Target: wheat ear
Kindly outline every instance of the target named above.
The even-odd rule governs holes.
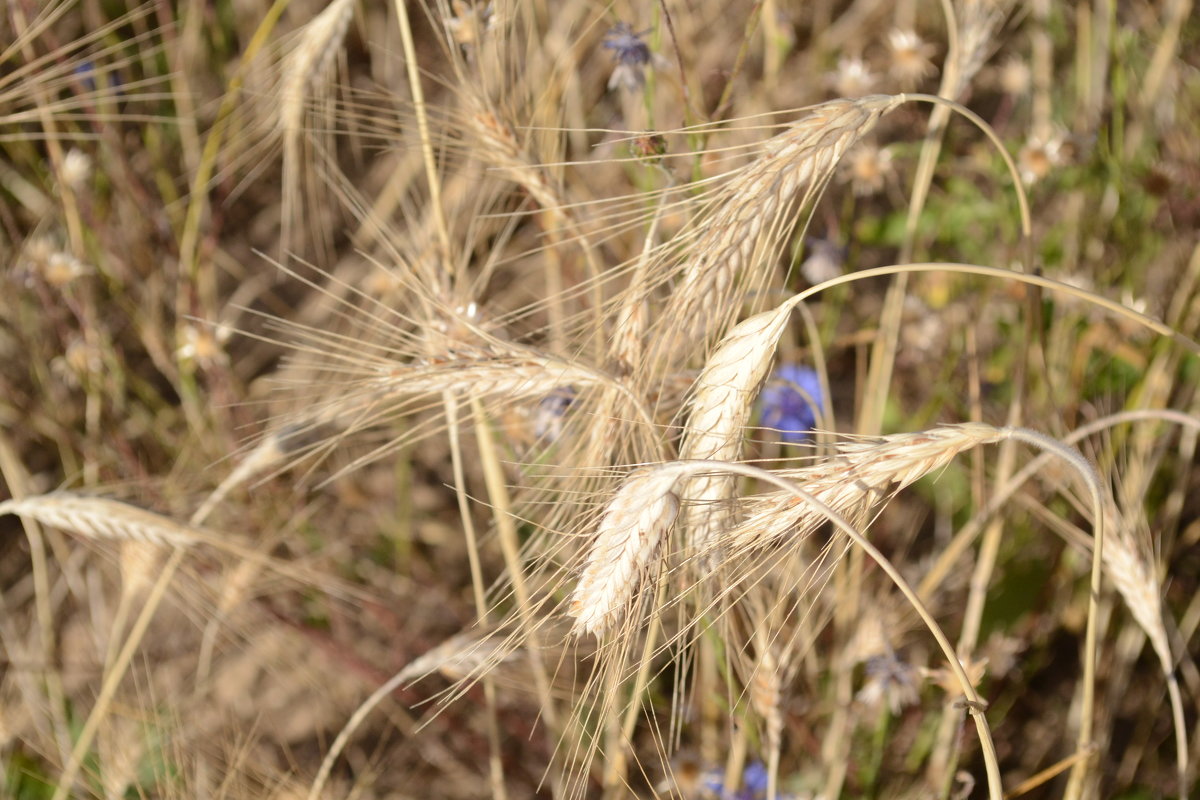
[[[325,9],[305,25],[304,30],[295,48],[285,59],[279,105],[279,128],[287,135],[297,135],[301,129],[307,96],[314,86],[328,74],[330,65],[336,55],[347,32],[353,13],[353,0],[334,0]]]
[[[921,432],[892,435],[866,441],[845,442],[838,445],[837,455],[812,466],[779,472],[780,476],[795,482],[845,518],[853,520],[867,513],[892,491],[901,489],[928,474],[944,467],[961,453],[979,445],[997,442],[1007,437],[1006,431],[979,422],[940,427]],[[771,492],[746,499],[743,507],[745,518],[722,538],[732,550],[739,551],[776,544],[809,535],[828,518],[822,511],[786,492]]]
[[[1185,800],[1188,794],[1187,777],[1189,758],[1187,732],[1183,714],[1182,698],[1169,642],[1159,581],[1154,571],[1152,559],[1136,538],[1134,526],[1124,516],[1119,514],[1114,505],[1109,508],[1109,529],[1112,533],[1105,544],[1102,555],[1106,571],[1137,623],[1149,640],[1166,678],[1175,731],[1177,768],[1180,778],[1180,797]]]
[[[884,115],[902,102],[903,97],[875,95],[850,100],[840,99],[814,107],[810,114],[764,144],[762,156],[738,172],[721,190],[714,213],[702,221],[699,236],[690,247],[681,282],[672,295],[663,318],[678,326],[685,336],[703,332],[735,306],[731,292],[739,273],[747,284],[756,261],[771,255],[771,251],[786,233],[788,214],[799,196],[805,203],[823,186],[846,151]]]
[[[741,459],[744,430],[749,421],[755,397],[770,368],[778,342],[789,320],[792,304],[788,302],[773,310],[761,313],[738,324],[722,341],[707,361],[692,390],[680,458],[686,460],[736,461]],[[690,505],[687,516],[691,546],[699,552],[711,544],[728,514],[728,505],[734,490],[734,477],[726,472],[698,477],[688,482],[686,497],[696,505]]]
[[[330,66],[341,46],[353,15],[353,0],[333,0],[323,11],[306,24],[295,49],[284,59],[279,98],[278,126],[283,139],[283,201],[281,241],[285,251],[293,245],[292,234],[293,226],[299,223],[301,196],[300,171],[302,167],[301,140],[305,111],[309,96],[315,93],[331,73]]]
[[[679,470],[661,467],[634,473],[628,477],[604,510],[584,567],[569,606],[568,614],[576,620],[572,632],[581,635],[590,632],[600,637],[620,621],[676,519],[680,500],[673,490],[679,476]]]
[[[153,512],[120,501],[65,492],[47,494],[0,502],[0,514],[12,514],[34,519],[43,524],[70,531],[92,539],[130,540],[155,544],[188,548],[204,540],[196,531]]]

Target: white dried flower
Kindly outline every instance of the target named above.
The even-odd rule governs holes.
[[[64,155],[60,177],[64,185],[77,192],[82,188],[90,176],[92,168],[92,161],[91,157],[79,149],[73,147]]]
[[[872,93],[877,79],[868,66],[861,58],[850,58],[844,57],[839,60],[836,71],[831,77],[831,84],[834,89],[841,97],[852,98],[864,96]]]
[[[1063,147],[1064,139],[1059,133],[1046,137],[1032,136],[1021,149],[1018,155],[1018,165],[1022,179],[1027,185],[1031,185],[1045,178],[1052,169],[1060,165],[1064,159]]]
[[[1014,56],[1004,62],[999,69],[999,83],[1001,90],[1007,94],[1017,96],[1024,96],[1029,92],[1031,84],[1031,71],[1027,63],[1021,58]]]
[[[911,30],[894,29],[888,33],[888,42],[891,53],[892,60],[889,72],[896,77],[901,85],[907,88],[917,86],[922,80],[937,72],[931,60],[936,49]]]
[[[843,174],[848,180],[855,195],[860,196],[869,196],[881,193],[887,182],[895,176],[892,153],[888,147],[881,148],[873,144],[863,143],[856,147],[848,154],[844,163]]]

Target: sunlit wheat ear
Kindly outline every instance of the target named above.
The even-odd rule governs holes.
[[[1181,796],[1186,795],[1186,777],[1189,761],[1186,727],[1184,723],[1182,699],[1166,626],[1160,585],[1154,569],[1152,557],[1138,541],[1135,526],[1127,515],[1119,514],[1114,503],[1108,509],[1109,524],[1107,529],[1113,534],[1106,539],[1102,555],[1106,571],[1137,623],[1149,640],[1167,680],[1175,730],[1178,768],[1181,779]]]
[[[792,307],[789,302],[777,308],[757,315],[737,325],[722,341],[707,361],[692,390],[680,454],[681,459],[736,461],[741,458],[744,431],[749,421],[757,391],[768,374],[779,339],[786,327]],[[702,551],[712,543],[728,516],[735,485],[735,477],[727,473],[700,476],[688,481],[685,495],[690,502],[687,516],[690,544],[697,551]]]
[[[333,72],[331,66],[345,38],[353,14],[354,0],[333,0],[323,11],[307,23],[294,49],[284,59],[280,88],[278,125],[283,141],[283,179],[282,246],[286,249],[292,246],[292,226],[299,223],[302,159],[301,139],[309,98],[321,92]]]
[[[511,126],[492,112],[478,103],[469,117],[470,126],[481,146],[476,155],[502,172],[504,176],[523,187],[543,209],[558,217],[564,214],[565,202],[559,189],[547,179],[542,169],[538,167],[522,148]]]
[[[754,669],[749,688],[749,695],[752,707],[766,725],[766,750],[774,756],[781,744],[783,728],[781,705],[783,670],[770,645],[764,644],[762,652]]]
[[[131,540],[156,544],[188,547],[203,541],[197,532],[166,517],[120,501],[65,492],[61,492],[0,502],[0,514],[12,514],[30,518],[46,525],[74,532],[87,538],[114,540]]]
[[[434,364],[380,365],[377,377],[355,383],[341,396],[327,401],[270,434],[244,458],[203,503],[193,518],[204,519],[231,491],[301,453],[313,449],[313,441],[363,429],[411,410],[411,400],[450,394],[488,399],[518,400],[531,397],[545,397],[564,386],[583,388],[596,384],[601,379],[597,374],[564,361],[526,353],[520,356],[451,360]]]
[[[636,596],[645,574],[655,567],[655,559],[678,514],[680,500],[673,490],[680,474],[678,469],[663,467],[631,474],[605,508],[568,610],[569,615],[575,619],[573,632],[579,635],[589,633],[602,636],[620,621],[631,604],[636,602]]]
[[[779,472],[847,519],[861,518],[894,491],[905,487],[924,476],[944,467],[960,454],[979,445],[997,442],[1007,437],[1007,431],[980,423],[969,423],[885,437],[869,441],[840,443],[837,454],[813,466]],[[782,544],[805,536],[816,530],[827,518],[820,511],[786,493],[772,492],[748,498],[742,504],[744,519],[722,537],[722,542],[732,551]]]
[[[843,154],[888,112],[903,102],[901,97],[869,96],[851,100],[837,100],[815,107],[810,114],[762,145],[762,156],[735,174],[720,191],[713,212],[702,219],[686,249],[680,282],[672,294],[662,319],[682,336],[691,337],[718,328],[740,304],[739,291],[766,284],[768,268],[792,225],[791,210],[812,198],[830,178]]]

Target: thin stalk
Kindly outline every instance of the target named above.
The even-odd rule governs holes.
[[[95,704],[81,730],[51,800],[64,800],[71,795],[76,781],[103,719],[106,715],[135,652],[139,646],[164,596],[170,582],[187,552],[185,548],[176,547],[164,566],[128,636],[112,668],[108,670]]]
[[[481,625],[488,625],[489,616],[477,538],[467,496],[458,426],[458,401],[453,395],[445,394],[444,401],[456,496],[466,541],[468,558],[472,579],[472,587],[478,620]],[[489,747],[489,771],[492,788],[492,797],[502,800],[507,797],[505,785],[497,711],[495,684],[489,672],[481,678],[484,689]]]
[[[536,689],[552,746],[560,731],[558,714],[551,691],[551,682],[544,663],[533,605],[521,561],[519,537],[511,509],[511,502],[502,466],[486,413],[479,399],[473,396],[470,402],[483,473],[493,511],[501,549],[517,606],[518,613],[526,639]]]
[[[409,84],[415,110],[430,195],[430,202],[441,247],[443,263],[449,264],[451,251],[448,227],[442,205],[440,180],[437,170],[429,128],[428,117],[408,12],[406,0],[395,0],[394,4],[398,16]]]

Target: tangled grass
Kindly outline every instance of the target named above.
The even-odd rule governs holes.
[[[1195,445],[1200,434],[1200,246],[1198,29],[1189,1],[1052,4],[1043,0],[667,3],[282,0],[109,4],[93,0],[11,0],[0,20],[0,474],[1,578],[0,748],[7,797],[765,798],[1187,796],[1196,783],[1200,535]]]

